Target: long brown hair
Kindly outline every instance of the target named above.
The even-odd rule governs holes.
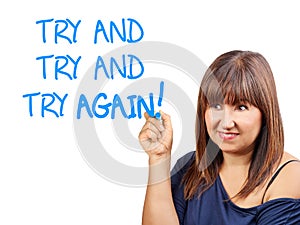
[[[220,55],[209,67],[203,77],[199,91],[197,108],[196,125],[196,147],[195,160],[189,168],[183,179],[185,199],[191,199],[196,193],[199,196],[214,183],[219,172],[220,167],[223,161],[223,156],[217,145],[210,140],[205,123],[205,112],[209,104],[221,99],[228,104],[233,104],[245,100],[256,107],[261,111],[263,120],[261,129],[255,143],[255,147],[248,173],[248,177],[244,185],[236,197],[243,198],[247,197],[255,188],[263,184],[270,176],[274,168],[279,162],[283,154],[284,140],[283,127],[279,107],[274,77],[269,64],[265,58],[260,54],[255,52],[235,50]]]

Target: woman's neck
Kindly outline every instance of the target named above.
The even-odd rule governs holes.
[[[233,176],[235,175],[241,177],[241,176],[245,179],[246,179],[248,175],[248,171],[250,166],[253,152],[251,151],[250,151],[245,154],[239,154],[229,153],[223,152],[223,161],[220,169],[220,173],[225,174],[223,175],[228,174],[228,176]]]

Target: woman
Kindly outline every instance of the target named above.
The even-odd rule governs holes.
[[[163,125],[157,120],[145,114],[146,122],[139,135],[139,141],[149,157],[149,182],[146,192],[143,214],[143,224],[168,225],[183,224],[220,225],[225,224],[231,225],[266,224],[270,225],[291,224],[300,224],[300,163],[295,157],[284,151],[284,140],[283,129],[273,75],[268,62],[261,54],[248,51],[232,51],[220,55],[209,67],[202,80],[198,98],[196,128],[196,150],[185,155],[178,161],[170,174],[170,162],[172,143],[172,126],[170,116],[161,111]]]

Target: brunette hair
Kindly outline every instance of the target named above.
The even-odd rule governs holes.
[[[240,191],[235,197],[244,198],[248,196],[255,188],[263,184],[270,176],[274,168],[279,162],[283,154],[284,140],[283,127],[278,102],[274,78],[269,64],[265,58],[259,53],[248,51],[235,50],[223,54],[216,58],[204,74],[199,91],[197,107],[196,126],[196,148],[195,159],[183,177],[184,193],[186,199],[191,199],[196,193],[199,196],[213,184],[218,176],[219,170],[223,160],[223,156],[217,145],[211,141],[208,134],[204,116],[209,104],[217,102],[223,102],[234,105],[239,102],[246,101],[259,109],[262,114],[262,126],[255,143],[255,147],[248,173],[248,177],[244,185]]]

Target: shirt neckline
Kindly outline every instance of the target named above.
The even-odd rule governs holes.
[[[221,190],[224,197],[224,201],[229,203],[229,205],[236,209],[240,210],[244,212],[248,212],[250,213],[256,211],[257,209],[260,205],[249,207],[245,207],[247,208],[239,206],[233,202],[233,201],[229,199],[229,197],[227,193],[220,177],[220,175],[218,175],[217,178],[218,185],[221,187]]]

